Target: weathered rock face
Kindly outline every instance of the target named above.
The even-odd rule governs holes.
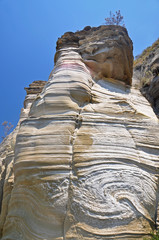
[[[141,89],[142,94],[145,96],[150,103],[153,108],[155,113],[159,116],[159,38],[152,46],[145,49],[141,55],[135,60],[134,69],[134,76],[139,84],[138,84]]]
[[[81,32],[65,34],[57,43],[57,53],[55,57],[56,64],[44,89],[35,99],[25,120],[21,122],[15,145],[14,168],[15,180],[3,229],[3,240],[12,239],[38,240],[43,239],[52,240],[75,239],[79,240],[106,239],[142,239],[150,233],[158,224],[158,173],[159,161],[158,157],[159,149],[159,129],[158,120],[148,102],[137,89],[126,85],[131,83],[132,69],[132,45],[125,29],[121,27],[103,26],[96,29],[87,28]]]
[[[144,50],[142,54],[138,56],[136,60],[134,62],[134,74],[136,77],[136,78],[140,80],[142,85],[146,85],[154,78],[152,77],[158,75],[159,71],[159,39],[153,43],[152,46],[151,46]]]
[[[147,84],[141,88],[141,91],[142,93],[147,99],[150,103],[154,110],[154,111],[159,118],[159,75],[158,75],[156,76],[152,79],[153,80],[148,83],[150,84]]]
[[[25,89],[27,94],[24,101],[24,108],[22,110],[21,117],[19,118],[27,118],[28,116],[28,114],[30,110],[30,108],[33,102],[38,96],[42,91],[46,83],[46,81],[38,80],[39,81],[34,81],[28,86],[30,87],[26,87],[23,89]]]
[[[78,52],[81,56],[86,66],[90,68],[92,76],[96,79],[107,78],[112,78],[116,79],[121,80],[128,84],[131,84],[132,78],[132,68],[133,64],[132,47],[132,43],[130,39],[127,34],[127,30],[119,26],[101,26],[96,28],[85,27],[84,30],[75,33],[69,32],[64,34],[57,42],[57,50],[63,48],[70,47],[69,46],[78,48]],[[55,57],[55,62],[58,55],[58,50]]]
[[[6,217],[8,213],[8,207],[14,183],[14,172],[13,168],[15,157],[15,149],[17,132],[19,131],[19,127],[21,122],[28,117],[28,114],[30,110],[30,107],[32,103],[35,99],[39,93],[41,93],[43,89],[46,82],[47,81],[35,81],[31,84],[30,84],[29,88],[25,88],[27,92],[24,103],[24,108],[22,108],[21,112],[20,119],[17,126],[14,130],[10,135],[6,137],[0,145],[0,238],[1,238]]]
[[[0,145],[0,238],[2,233],[4,224],[6,219],[6,216],[8,212],[8,206],[11,195],[12,187],[13,189],[14,177],[13,169],[14,155],[14,150],[16,135],[16,130],[12,133],[6,138],[3,141]]]

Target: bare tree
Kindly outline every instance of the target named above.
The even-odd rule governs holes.
[[[121,14],[120,10],[116,11],[114,15],[110,10],[110,17],[105,18],[105,24],[108,25],[119,25],[125,27],[124,21],[123,20],[123,16]]]
[[[10,121],[8,124],[8,121],[4,121],[2,124],[3,128],[4,136],[2,136],[2,140],[3,139],[8,135],[10,131],[13,127],[12,123]]]

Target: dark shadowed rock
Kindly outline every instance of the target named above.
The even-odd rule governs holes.
[[[138,85],[140,88],[142,93],[147,99],[150,103],[153,108],[155,113],[159,116],[159,67],[159,38],[152,46],[145,49],[141,55],[135,60],[134,65],[134,74],[133,74],[135,79],[138,79]]]

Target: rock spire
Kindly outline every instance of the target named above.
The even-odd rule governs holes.
[[[142,239],[149,236],[150,232],[158,225],[159,157],[159,127],[158,120],[149,103],[135,87],[131,87],[133,62],[132,43],[125,28],[118,26],[102,26],[95,28],[87,27],[75,33],[68,32],[57,40],[57,51],[55,57],[55,66],[43,90],[34,99],[32,103],[27,105],[27,112],[20,123],[14,138],[17,141],[12,141],[12,151],[6,151],[7,144],[2,146],[4,150],[1,156],[1,162],[6,164],[9,160],[14,166],[12,173],[12,188],[8,188],[9,176],[9,170],[2,164],[3,168],[8,170],[3,171],[1,190],[3,192],[1,216],[1,230],[2,240],[31,240],[79,240]],[[32,93],[31,89],[26,89],[28,93]]]

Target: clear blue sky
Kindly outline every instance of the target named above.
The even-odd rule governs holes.
[[[134,44],[134,56],[140,54],[146,47],[150,46],[153,42],[159,38],[159,0],[77,0],[62,0],[58,1],[54,0],[0,0],[0,90],[0,124],[6,120],[12,122],[16,127],[25,96],[25,92],[24,87],[27,87],[33,80],[48,80],[48,77],[53,67],[53,62],[57,38],[67,31],[74,31],[83,29],[86,25],[97,26],[104,24],[105,17],[109,16],[110,11],[114,12],[120,9],[121,13],[124,17],[124,21],[129,34]],[[2,129],[0,125],[0,136],[3,136]]]

